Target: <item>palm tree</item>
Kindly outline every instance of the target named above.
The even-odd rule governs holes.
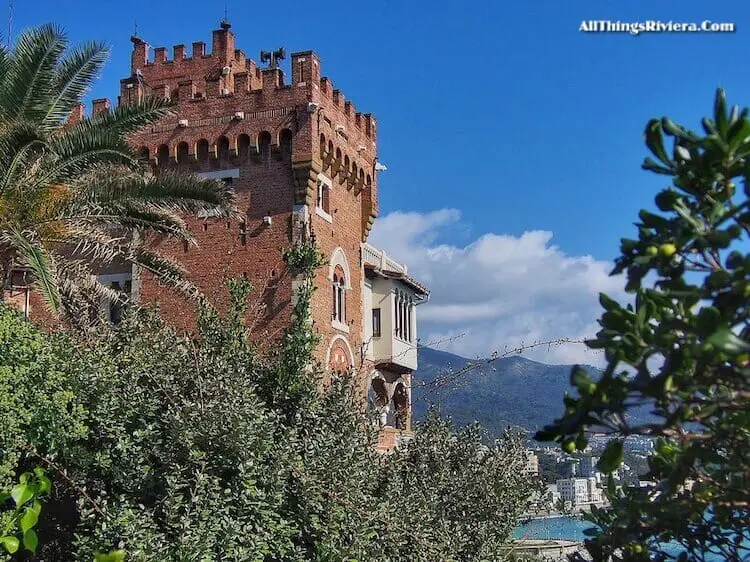
[[[110,54],[106,45],[92,41],[69,51],[66,36],[57,26],[47,25],[21,33],[13,50],[0,49],[0,300],[12,270],[22,268],[31,274],[34,289],[40,292],[50,311],[62,318],[81,317],[80,307],[107,299],[116,301],[127,297],[98,283],[97,269],[115,260],[126,260],[190,295],[198,295],[196,288],[184,278],[182,269],[175,263],[149,250],[142,242],[151,232],[193,243],[193,238],[180,214],[197,212],[206,217],[228,216],[231,212],[231,192],[221,183],[169,171],[153,177],[126,142],[126,136],[170,114],[168,101],[151,99],[138,104],[126,105],[73,124],[67,122]]]

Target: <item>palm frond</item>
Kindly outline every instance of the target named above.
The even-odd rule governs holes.
[[[21,117],[39,121],[43,118],[49,107],[56,67],[67,46],[67,40],[61,28],[53,25],[45,25],[40,27],[24,31],[20,34],[12,51],[9,55],[5,74],[0,77],[0,113],[6,120]]]
[[[85,239],[79,238],[77,244],[70,253],[71,256],[90,262],[110,263],[116,259],[120,259],[133,264],[153,274],[158,281],[175,288],[190,298],[197,298],[201,294],[196,286],[186,278],[186,270],[178,263],[135,244],[123,244],[123,240],[112,237],[105,231],[93,231]],[[58,241],[61,245],[69,243],[62,239]]]
[[[35,184],[35,188],[49,184],[67,184],[72,183],[104,164],[118,165],[133,170],[139,169],[139,164],[136,157],[131,148],[122,136],[115,133],[109,133],[102,130],[87,136],[73,136],[66,134],[57,135],[50,140],[49,144],[50,150],[54,155],[54,159],[45,168],[44,173],[40,175]]]
[[[0,45],[0,77],[5,76],[7,73],[9,57],[7,49],[2,45]]]
[[[28,170],[30,162],[43,148],[47,147],[46,142],[35,124],[28,121],[5,123],[0,130],[0,198],[5,193],[17,178],[17,172]]]
[[[173,211],[156,207],[126,202],[107,205],[92,209],[78,208],[72,210],[72,214],[63,213],[52,219],[46,220],[45,224],[53,224],[58,223],[65,226],[66,230],[70,230],[71,236],[85,237],[88,229],[94,226],[104,228],[109,231],[115,230],[136,231],[147,231],[194,243],[194,236],[181,217]],[[37,226],[42,227],[41,222]]]
[[[87,263],[91,268],[93,263],[100,265],[107,265],[120,258],[127,247],[127,240],[122,237],[114,236],[98,227],[91,227],[85,230],[81,227],[73,227],[66,229],[65,234],[58,236],[47,236],[42,241],[49,246],[54,246],[70,260],[81,257],[79,261]]]
[[[68,260],[65,265],[59,268],[60,282],[61,292],[66,292],[70,293],[72,289],[65,286],[70,285],[74,285],[75,289],[84,293],[95,301],[124,302],[128,300],[128,295],[118,290],[108,287],[101,282],[99,276],[91,271],[91,263],[78,260]]]
[[[217,218],[230,217],[235,213],[233,206],[233,193],[223,182],[200,178],[192,174],[187,174],[171,171],[166,171],[158,176],[129,174],[124,176],[113,174],[111,170],[98,170],[95,177],[86,179],[82,187],[81,198],[106,207],[109,203],[122,202],[133,204],[146,204],[166,210],[184,213],[196,213],[203,217]]]
[[[74,106],[80,102],[96,77],[109,56],[109,49],[104,43],[96,42],[88,42],[76,48],[65,57],[59,64],[54,76],[53,87],[54,97],[43,120],[43,125],[48,128],[56,128],[67,118]]]
[[[200,290],[190,281],[185,276],[186,273],[183,267],[177,263],[169,259],[152,252],[139,248],[134,250],[131,256],[125,258],[139,267],[152,273],[158,281],[171,286],[190,298],[195,299],[201,296]]]
[[[193,298],[200,294],[178,264],[135,243],[140,232],[156,233],[175,239],[194,241],[183,215],[196,213],[203,217],[228,217],[234,215],[232,192],[222,182],[169,172],[153,178],[143,167],[125,137],[172,114],[170,101],[152,98],[137,104],[125,104],[70,126],[61,126],[75,104],[79,103],[108,57],[108,49],[102,43],[87,43],[66,54],[67,38],[60,28],[49,25],[21,33],[12,51],[0,48],[0,247],[27,265],[36,277],[35,283],[50,309],[55,313],[75,315],[76,305],[93,314],[100,300],[117,298],[97,280],[96,271],[104,264],[122,258]]]
[[[34,283],[37,287],[51,312],[58,313],[61,305],[55,258],[49,254],[44,246],[34,239],[33,233],[28,231],[23,232],[10,226],[5,231],[12,247],[19,258],[32,272],[35,279]]]
[[[85,119],[71,128],[71,134],[79,133],[86,135],[99,130],[125,135],[139,131],[145,127],[173,113],[172,107],[174,102],[161,98],[149,97],[139,103],[125,104],[119,105],[110,111]]]
[[[60,276],[59,287],[61,298],[61,316],[72,326],[78,329],[88,329],[97,319],[101,319],[101,306],[103,302],[127,302],[128,298],[126,294],[106,286],[100,282],[99,277],[91,272],[89,263],[76,260],[68,260],[59,268]]]

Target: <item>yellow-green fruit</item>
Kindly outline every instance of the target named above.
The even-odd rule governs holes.
[[[671,258],[677,251],[676,245],[669,243],[665,243],[667,244],[662,244],[659,248],[659,253],[663,256],[667,258]]]
[[[658,248],[655,246],[648,246],[646,249],[646,254],[650,256],[656,256],[658,253]]]
[[[735,361],[738,366],[742,368],[743,368],[747,367],[750,363],[750,355],[747,353],[741,353],[736,357]]]
[[[576,446],[574,441],[573,440],[569,440],[565,442],[564,442],[562,446],[563,451],[567,453],[572,453],[576,450]]]

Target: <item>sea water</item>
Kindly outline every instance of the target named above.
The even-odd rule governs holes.
[[[514,533],[514,539],[537,539],[560,540],[568,540],[581,542],[585,540],[584,530],[593,527],[593,524],[576,517],[559,516],[533,519],[517,527]],[[665,550],[671,554],[677,554],[683,550],[676,544],[668,544]],[[711,562],[719,562],[724,559],[717,555],[709,555],[704,559]],[[750,556],[742,559],[750,561]]]

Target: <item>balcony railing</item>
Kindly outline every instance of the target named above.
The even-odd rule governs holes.
[[[398,263],[387,256],[384,250],[380,250],[368,244],[364,243],[362,245],[362,258],[364,262],[378,267],[383,270],[393,271],[406,274],[407,272],[407,266]]]

